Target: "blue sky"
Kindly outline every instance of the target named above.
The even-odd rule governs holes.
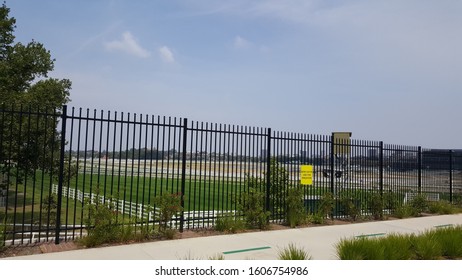
[[[33,39],[44,44],[56,60],[55,71],[49,76],[70,79],[73,83],[70,106],[125,112],[184,117],[192,120],[265,127],[283,131],[329,135],[332,131],[352,131],[354,139],[379,140],[392,144],[419,145],[430,148],[462,148],[462,0],[431,1],[427,0],[347,0],[343,1],[317,0],[216,1],[212,0],[156,1],[88,0],[74,1],[52,0],[8,0],[6,4],[17,21],[16,40],[25,43]]]

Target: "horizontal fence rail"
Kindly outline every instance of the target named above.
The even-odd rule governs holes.
[[[335,139],[334,135],[316,135],[282,132],[264,128],[191,121],[179,118],[62,108],[58,111],[3,106],[0,112],[0,219],[0,237],[5,244],[19,244],[80,238],[86,234],[87,221],[90,217],[89,204],[110,203],[122,222],[140,226],[144,223],[158,224],[160,211],[156,201],[163,193],[181,196],[182,211],[173,217],[170,225],[178,230],[210,228],[221,215],[240,216],[239,200],[252,187],[258,187],[264,194],[264,204],[272,222],[279,223],[284,222],[288,191],[292,188],[302,188],[306,213],[316,213],[320,198],[331,193],[335,199],[334,216],[341,217],[346,215],[339,202],[346,197],[361,206],[362,215],[370,214],[370,198],[377,195],[387,200],[385,211],[391,213],[395,208],[408,202],[418,194],[423,194],[429,200],[462,201],[462,150],[425,149],[415,146],[389,145],[382,142],[344,139]],[[308,185],[301,185],[301,165],[312,167],[312,182]]]

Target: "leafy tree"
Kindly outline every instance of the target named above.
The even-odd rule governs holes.
[[[50,52],[40,43],[33,40],[25,44],[15,41],[14,31],[16,27],[16,19],[9,15],[10,10],[4,2],[0,7],[0,172],[7,173],[19,179],[24,174],[38,168],[51,172],[59,155],[59,132],[57,131],[58,117],[62,107],[69,102],[71,83],[68,79],[57,79],[48,77],[48,73],[53,71],[55,60],[51,58]],[[14,168],[17,172],[10,172]]]
[[[15,37],[13,33],[15,28],[16,21],[14,17],[9,16],[10,10],[4,2],[0,8],[0,104],[9,105],[14,103],[19,104],[46,107],[50,109],[58,109],[69,101],[69,91],[71,87],[71,82],[66,79],[61,80],[48,78],[48,73],[53,71],[55,60],[51,58],[50,52],[44,48],[42,44],[33,40],[26,44],[19,43],[14,43]]]

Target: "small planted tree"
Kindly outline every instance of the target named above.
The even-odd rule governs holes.
[[[248,176],[246,180],[247,191],[242,193],[238,200],[238,209],[241,214],[244,218],[247,227],[252,228],[256,228],[263,229],[267,228],[269,224],[269,220],[270,212],[265,210],[265,194],[262,190],[262,181],[258,178]]]
[[[89,212],[88,216],[85,220],[85,223],[87,231],[87,236],[82,239],[83,244],[88,247],[94,247],[103,244],[117,242],[121,240],[122,226],[118,222],[118,213],[110,199],[103,200],[99,193],[99,189],[96,187],[96,195],[86,200],[86,206]]]
[[[410,205],[414,211],[414,216],[421,216],[424,212],[428,211],[429,204],[427,200],[427,197],[423,194],[418,194],[410,201]]]
[[[155,198],[154,202],[158,211],[159,227],[159,231],[161,235],[171,240],[174,237],[175,231],[170,225],[172,220],[174,216],[184,210],[181,206],[181,199],[182,193],[165,193],[160,196]]]
[[[377,220],[381,220],[383,219],[384,201],[382,196],[378,193],[375,193],[370,196],[369,197],[368,204],[368,208],[370,209],[373,219]]]
[[[56,224],[58,197],[54,194],[50,194],[52,195],[46,196],[42,199],[41,206],[42,209],[41,214],[42,212],[41,219],[42,223],[47,224],[51,226],[55,226]]]
[[[287,194],[289,186],[289,174],[287,170],[282,166],[281,167],[277,160],[273,158],[270,163],[270,172],[269,176],[270,192],[270,201],[272,212],[277,216],[283,213],[286,209],[285,202],[287,198]]]
[[[318,210],[320,212],[324,215],[327,216],[332,216],[335,203],[335,201],[332,193],[325,193],[322,197],[320,202],[320,206]]]
[[[344,215],[350,217],[348,218],[352,220],[355,221],[361,216],[361,210],[360,199],[358,196],[359,194],[355,192],[343,192],[339,194],[339,203]]]
[[[286,221],[288,225],[292,228],[303,224],[307,222],[307,216],[304,205],[303,200],[303,192],[302,188],[298,187],[294,187],[289,189],[287,197],[286,208]]]

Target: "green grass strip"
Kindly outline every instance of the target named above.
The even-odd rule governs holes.
[[[387,234],[385,233],[378,233],[374,234],[370,234],[362,235],[354,236],[357,238],[361,238],[372,237],[383,236]]]
[[[245,252],[261,250],[268,249],[272,248],[269,246],[265,246],[263,247],[251,248],[238,250],[230,251],[223,252],[223,254],[227,255],[228,254],[232,254]]]
[[[441,225],[433,226],[436,228],[442,228],[449,227],[453,227],[453,224],[445,224]]]

